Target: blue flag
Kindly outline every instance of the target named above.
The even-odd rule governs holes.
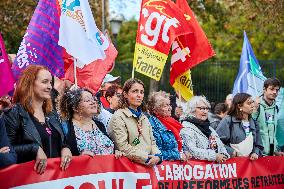
[[[260,66],[254,54],[253,50],[245,32],[244,33],[244,39],[240,63],[239,71],[236,79],[234,83],[233,94],[234,95],[241,92],[243,93],[247,93],[253,96],[254,97],[260,96],[263,92],[263,84],[266,79],[266,78],[263,74]]]

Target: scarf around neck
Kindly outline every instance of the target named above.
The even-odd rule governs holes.
[[[174,134],[174,136],[178,144],[178,150],[181,151],[182,149],[182,140],[180,136],[180,131],[183,127],[182,124],[173,118],[171,117],[163,117],[156,115],[156,116],[163,125]]]
[[[210,125],[210,121],[209,123],[208,119],[204,121],[197,119],[194,117],[189,117],[187,118],[183,121],[187,121],[193,124],[208,138],[209,138],[212,132],[209,127]]]
[[[131,111],[134,116],[134,117],[139,118],[140,118],[140,117],[142,113],[142,109],[139,107],[138,106],[137,111],[129,107],[127,108]]]

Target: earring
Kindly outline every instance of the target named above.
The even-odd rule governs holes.
[[[240,107],[240,111],[242,112],[243,111]]]

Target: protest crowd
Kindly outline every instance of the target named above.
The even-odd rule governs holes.
[[[221,103],[209,102],[205,95],[194,95],[191,82],[190,69],[208,58],[212,57],[215,53],[198,24],[196,20],[192,19],[195,36],[189,34],[186,20],[178,15],[183,15],[178,8],[174,9],[175,4],[171,2],[165,6],[169,16],[175,16],[183,26],[175,31],[170,22],[163,29],[163,37],[159,37],[160,45],[153,44],[149,37],[152,31],[147,31],[147,27],[138,28],[137,38],[134,59],[133,77],[122,83],[121,76],[114,76],[110,74],[117,54],[115,48],[107,36],[98,31],[96,39],[100,38],[102,43],[96,43],[97,47],[90,45],[92,40],[87,38],[81,39],[88,41],[87,45],[74,50],[75,45],[68,42],[73,36],[72,32],[66,32],[64,25],[70,21],[61,22],[65,18],[60,18],[60,29],[55,48],[65,48],[64,60],[54,57],[59,62],[64,62],[64,69],[52,65],[53,59],[49,62],[45,59],[27,59],[23,62],[25,54],[21,51],[25,46],[25,42],[31,44],[37,38],[29,35],[34,32],[27,32],[14,62],[4,69],[14,72],[12,76],[5,72],[4,77],[12,77],[14,82],[4,84],[9,87],[0,89],[0,170],[12,165],[34,161],[33,171],[40,175],[44,174],[47,168],[49,158],[60,158],[60,170],[67,171],[75,156],[93,157],[97,155],[113,155],[118,159],[124,157],[137,164],[151,168],[166,161],[189,162],[193,160],[202,160],[211,163],[221,164],[232,158],[247,157],[252,163],[262,157],[273,156],[284,156],[284,146],[283,137],[276,132],[284,129],[283,118],[279,113],[279,108],[276,104],[276,99],[281,87],[280,81],[276,78],[266,78],[256,84],[260,90],[258,95],[249,91],[240,91],[240,85],[244,85],[239,71],[233,91]],[[145,86],[143,82],[134,76],[134,70],[159,81],[163,68],[149,63],[165,64],[168,51],[173,43],[170,84],[174,89],[174,94],[170,94],[164,91],[155,91],[146,96]],[[175,40],[177,36],[182,36],[179,42],[187,46],[186,41],[182,37],[194,38],[195,44],[187,58],[188,52],[182,55],[182,51]],[[149,21],[141,15],[139,27]],[[150,14],[153,10],[145,5],[143,11]],[[78,55],[76,51],[83,51],[87,53]],[[2,44],[1,58],[5,52]],[[167,30],[171,30],[171,36],[167,36]],[[94,47],[100,49],[93,54]],[[255,59],[253,52],[249,52],[251,57]],[[33,30],[33,23],[27,30]],[[151,44],[156,48],[151,52]],[[245,56],[243,52],[241,62]],[[191,12],[187,14],[194,17]],[[197,42],[202,38],[202,43]],[[65,15],[70,16],[71,12]]]
[[[213,112],[209,112],[212,108],[205,96],[193,96],[187,103],[182,99],[185,109],[180,106],[175,107],[183,110],[181,115],[172,110],[173,105],[170,100],[170,95],[163,91],[151,93],[147,102],[144,93],[144,85],[142,81],[135,78],[127,80],[121,88],[120,83],[120,77],[115,77],[109,74],[105,76],[102,86],[107,86],[95,94],[87,89],[65,84],[65,82],[58,80],[61,84],[52,83],[53,77],[45,66],[31,65],[24,70],[17,84],[12,99],[7,96],[1,97],[1,152],[0,160],[2,168],[12,164],[35,160],[34,169],[40,174],[44,173],[47,163],[47,158],[61,157],[61,168],[66,170],[71,162],[73,156],[87,155],[89,156],[114,154],[117,158],[124,156],[135,162],[149,166],[153,166],[162,162],[175,160],[184,161],[195,159],[211,161],[224,162],[230,158],[242,156],[255,160],[263,156],[283,156],[282,147],[277,144],[276,131],[278,125],[278,109],[275,102],[281,84],[277,78],[269,78],[264,83],[262,96],[255,102],[248,93],[237,93],[231,101],[222,103],[216,105]],[[65,89],[54,88],[58,86]],[[50,95],[54,92],[58,95]],[[215,119],[219,120],[217,125]]]

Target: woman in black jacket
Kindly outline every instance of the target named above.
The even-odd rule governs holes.
[[[71,151],[66,147],[60,121],[58,120],[56,115],[52,111],[52,106],[50,93],[51,89],[51,75],[45,66],[31,65],[23,72],[17,84],[13,99],[15,105],[9,110],[5,112],[3,116],[4,118],[8,136],[17,154],[19,163],[35,160],[34,170],[41,174],[45,171],[47,164],[47,158],[61,157],[61,162],[60,167],[64,170],[69,166],[72,156]]]
[[[9,141],[7,136],[6,131],[5,125],[3,120],[1,116],[0,118],[0,168],[2,168],[16,163],[17,159],[16,153],[12,146],[11,145]]]
[[[94,116],[98,114],[99,107],[97,99],[93,96],[91,92],[86,89],[78,89],[80,88],[65,92],[62,96],[59,103],[59,108],[62,118],[67,122],[65,130],[66,131],[67,141],[73,155],[88,155],[92,156],[97,155],[102,155],[113,154],[114,150],[114,144],[109,138],[106,132],[105,127],[102,123],[94,119]]]

